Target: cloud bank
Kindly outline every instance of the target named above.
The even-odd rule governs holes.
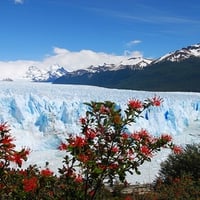
[[[102,52],[95,52],[91,50],[83,50],[74,52],[63,48],[55,47],[53,49],[53,54],[51,55],[46,56],[43,60],[39,61],[29,60],[19,60],[6,62],[0,61],[0,69],[3,73],[0,74],[0,79],[7,78],[12,78],[14,79],[19,78],[24,76],[29,66],[36,66],[41,69],[49,68],[50,66],[55,65],[59,65],[63,67],[68,71],[74,71],[78,69],[84,69],[92,65],[96,66],[101,65],[105,63],[110,64],[118,64],[122,61],[127,59],[131,57],[140,57],[142,56],[140,52],[136,51],[133,52],[127,51],[124,52],[124,55],[119,55],[109,54]]]
[[[14,3],[17,4],[23,4],[24,2],[24,0],[14,0]]]

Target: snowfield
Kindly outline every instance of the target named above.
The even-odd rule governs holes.
[[[200,93],[160,92],[153,92],[126,90],[110,89],[92,86],[70,85],[55,85],[48,83],[36,83],[21,81],[16,81],[10,82],[2,81],[0,84],[0,121],[6,122],[10,125],[11,131],[16,140],[17,149],[25,146],[31,148],[31,154],[24,166],[31,164],[37,164],[42,167],[48,162],[50,163],[49,167],[56,172],[58,168],[62,166],[62,159],[65,153],[56,150],[61,141],[64,141],[68,134],[80,134],[80,128],[79,119],[84,115],[87,108],[84,102],[97,101],[104,101],[108,100],[116,102],[122,109],[125,108],[127,102],[131,99],[138,99],[142,100],[152,97],[156,95],[162,97],[164,101],[161,107],[151,108],[143,113],[143,118],[138,119],[137,123],[130,127],[130,131],[136,130],[141,128],[145,128],[152,134],[157,136],[163,133],[171,134],[176,144],[183,145],[200,141]],[[161,152],[153,158],[152,162],[146,163],[141,167],[141,175],[128,175],[128,181],[132,183],[138,182],[143,183],[151,182],[155,177],[159,169],[160,162],[165,160],[169,152],[165,150]]]

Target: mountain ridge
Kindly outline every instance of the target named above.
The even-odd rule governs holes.
[[[106,63],[96,66],[92,65],[87,68],[75,70],[76,71],[67,71],[64,67],[57,64],[54,64],[49,67],[44,68],[40,68],[36,66],[29,66],[23,78],[24,79],[35,82],[50,82],[56,84],[72,84],[91,85],[112,88],[126,89],[160,91],[200,91],[198,87],[200,78],[199,70],[200,62],[200,42],[166,54],[156,59],[147,59],[140,56],[136,57],[132,57],[113,64]],[[8,75],[4,80],[10,80]]]
[[[96,73],[84,71],[84,73],[75,74],[75,73],[66,75],[57,79],[52,83],[57,84],[75,84],[92,85],[111,88],[126,89],[142,90],[155,91],[187,91],[200,92],[200,44],[195,44],[170,53],[163,56],[158,59],[152,61],[148,64],[143,67],[137,65],[124,65],[117,68],[115,65],[114,70],[101,70]]]

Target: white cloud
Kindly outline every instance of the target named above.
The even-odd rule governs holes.
[[[133,40],[129,42],[125,45],[129,47],[130,47],[140,43],[143,41],[140,40]]]
[[[125,50],[124,53],[125,56],[130,58],[133,57],[143,57],[142,53],[139,51],[133,51]]]
[[[128,54],[120,55],[109,54],[102,52],[95,52],[91,50],[83,50],[76,52],[69,51],[69,50],[56,47],[54,47],[54,55],[46,57],[43,61],[44,66],[49,66],[53,64],[58,64],[65,67],[68,71],[73,71],[79,69],[86,68],[92,65],[102,65],[105,63],[111,64],[115,64],[119,63],[123,60],[126,59],[131,56],[135,56],[133,52],[132,52]]]
[[[14,0],[14,3],[17,4],[23,4],[24,2],[24,0]]]
[[[134,52],[126,51],[125,50],[124,55],[119,55],[109,54],[102,52],[95,52],[91,50],[83,50],[74,52],[63,48],[55,47],[53,49],[53,54],[45,57],[42,61],[24,60],[11,61],[7,62],[0,61],[0,69],[3,73],[0,74],[0,79],[5,78],[14,78],[12,79],[23,77],[29,66],[36,66],[42,69],[47,68],[55,64],[57,64],[64,67],[67,71],[73,71],[79,69],[83,69],[93,65],[95,66],[102,65],[105,63],[110,64],[118,64],[122,61],[131,57],[135,57],[142,56],[140,52],[136,51]]]

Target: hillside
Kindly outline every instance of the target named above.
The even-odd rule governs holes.
[[[177,62],[168,61],[168,60],[151,64],[147,67],[141,69],[137,69],[125,68],[113,71],[104,71],[97,73],[85,73],[79,76],[64,76],[57,79],[54,83],[57,84],[75,84],[92,85],[106,87],[111,88],[130,89],[137,90],[160,91],[187,91],[200,92],[200,57],[192,56],[188,58]]]

